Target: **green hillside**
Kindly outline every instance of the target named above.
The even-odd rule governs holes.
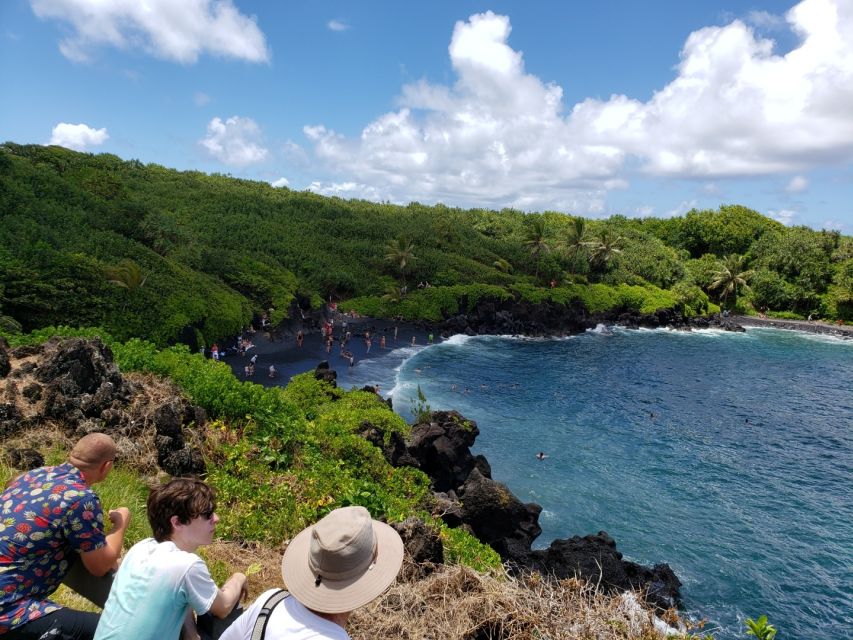
[[[28,331],[51,325],[101,326],[119,339],[142,337],[163,345],[186,339],[188,331],[206,343],[246,327],[253,315],[273,308],[272,321],[279,321],[299,308],[317,308],[323,301],[355,299],[353,308],[435,321],[472,296],[581,299],[585,304],[627,304],[624,284],[643,288],[639,307],[661,302],[694,313],[707,312],[709,300],[750,313],[763,307],[785,314],[816,314],[827,319],[853,319],[853,239],[833,232],[787,227],[741,206],[723,206],[717,211],[692,211],[680,218],[586,220],[559,213],[526,214],[513,210],[467,210],[414,203],[404,206],[325,197],[217,174],[182,172],[106,154],[84,154],[57,147],[5,143],[0,152],[0,327]],[[432,285],[425,293],[416,288],[420,282]]]

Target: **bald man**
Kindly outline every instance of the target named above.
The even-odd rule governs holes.
[[[124,536],[130,517],[129,509],[122,507],[109,512],[113,532],[105,536],[101,503],[91,486],[105,479],[112,469],[116,455],[116,443],[105,433],[92,433],[77,441],[65,464],[28,471],[11,481],[0,497],[0,638],[9,639],[92,640],[98,621],[98,614],[67,609],[47,599],[63,582],[97,605],[103,607],[121,551]]]

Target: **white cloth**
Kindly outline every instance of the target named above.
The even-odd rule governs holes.
[[[349,635],[342,627],[317,615],[309,610],[292,596],[288,596],[275,607],[268,621],[265,640],[350,640]],[[273,589],[264,593],[220,636],[220,640],[249,640],[258,616],[265,603],[277,590]]]
[[[195,554],[182,551],[171,541],[159,543],[151,537],[134,545],[127,553],[116,575],[96,631],[95,640],[178,640],[188,607],[200,615],[209,611],[219,591],[203,560]]]

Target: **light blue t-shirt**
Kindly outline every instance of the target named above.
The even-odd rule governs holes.
[[[178,640],[188,606],[200,615],[206,613],[215,601],[218,590],[203,560],[195,554],[182,551],[171,541],[159,543],[151,537],[139,542],[128,551],[116,575],[96,631],[95,640]]]

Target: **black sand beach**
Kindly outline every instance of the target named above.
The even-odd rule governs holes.
[[[270,341],[267,332],[244,333],[244,337],[250,339],[253,345],[242,357],[229,349],[228,355],[221,360],[230,365],[235,376],[266,386],[285,386],[292,376],[312,370],[323,361],[328,361],[331,368],[343,373],[349,366],[349,360],[341,355],[341,339],[348,330],[351,335],[344,349],[353,355],[353,366],[358,367],[360,361],[366,357],[374,359],[390,354],[393,350],[412,345],[413,336],[416,345],[423,346],[428,342],[429,331],[409,324],[369,318],[353,318],[337,314],[333,328],[334,343],[328,352],[320,330],[305,331],[302,347],[298,346],[295,335],[287,335],[281,340]],[[257,355],[254,377],[245,378],[245,368],[253,355]],[[274,365],[277,377],[269,378],[269,365]],[[368,351],[365,333],[370,333],[371,343]],[[381,339],[385,336],[385,348],[381,348]],[[347,322],[347,328],[343,328],[343,321]]]
[[[347,330],[352,335],[344,348],[353,355],[353,367],[358,367],[360,361],[368,357],[374,360],[390,354],[396,349],[411,346],[413,336],[417,346],[425,346],[428,342],[429,331],[415,325],[379,319],[352,317],[336,314],[333,329],[334,341],[330,351],[327,350],[321,331],[314,329],[305,332],[302,346],[298,346],[294,332],[279,340],[271,340],[263,330],[244,334],[254,345],[242,356],[230,349],[222,361],[230,365],[235,376],[266,386],[285,386],[292,376],[312,370],[321,362],[328,361],[331,368],[342,374],[348,370],[349,360],[341,354],[341,340]],[[730,321],[745,327],[763,327],[795,330],[853,339],[853,326],[841,326],[816,321],[812,322],[788,320],[764,319],[752,316],[731,316]],[[247,378],[245,374],[245,367],[256,354],[255,375]],[[277,375],[273,378],[269,377],[269,365],[274,365]],[[369,351],[364,333],[370,333],[371,345]],[[381,339],[385,336],[385,348],[381,348]],[[433,332],[435,341],[440,340],[437,332]]]

